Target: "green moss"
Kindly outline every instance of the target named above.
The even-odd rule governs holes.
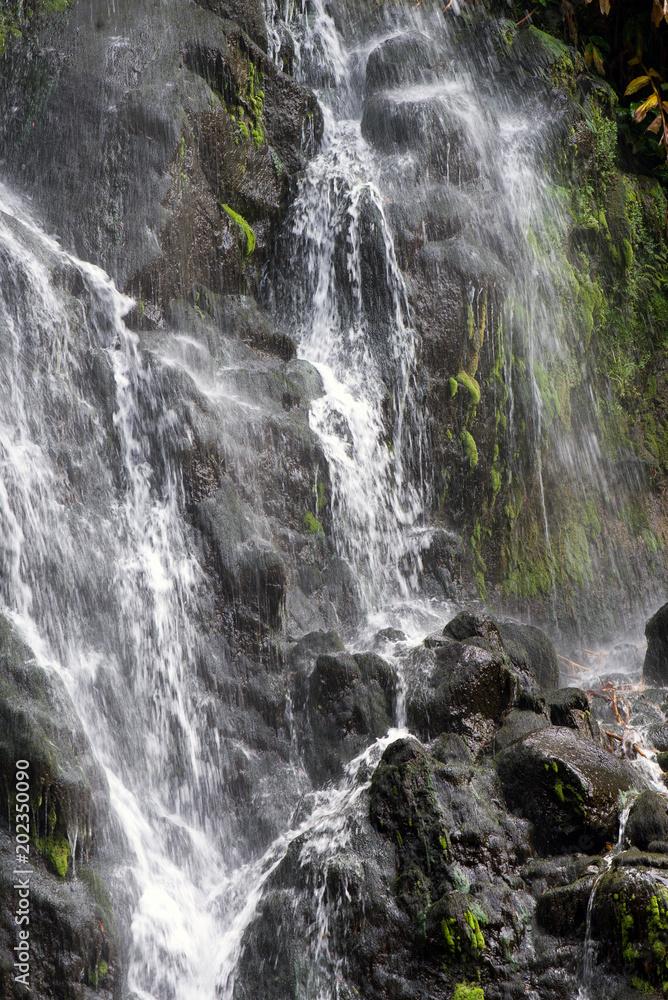
[[[315,534],[323,534],[323,525],[315,518],[311,512],[307,511],[304,515],[303,521],[305,529],[310,533]]]
[[[492,504],[495,501],[497,496],[501,489],[501,476],[498,470],[493,467],[490,472],[490,477],[492,485],[492,489],[493,493]]]
[[[61,833],[53,833],[51,835],[37,839],[37,847],[47,862],[51,870],[63,878],[66,876],[71,852],[70,844],[66,836]]]
[[[452,997],[452,1000],[485,1000],[484,996],[484,992],[481,987],[464,983],[456,984]]]
[[[481,931],[478,920],[474,913],[470,909],[466,911],[465,916],[466,921],[471,932],[471,946],[474,951],[482,951],[485,947],[484,937]]]
[[[462,442],[466,456],[469,462],[470,467],[472,470],[478,465],[478,452],[476,443],[469,431],[463,430],[460,437]]]
[[[458,383],[456,379],[452,377],[448,379],[448,383],[450,392],[450,396],[453,397],[457,394],[458,388]]]
[[[469,394],[469,401],[471,405],[477,405],[480,401],[480,390],[479,385],[475,378],[462,370],[457,373],[456,382],[466,388]]]
[[[246,252],[245,256],[248,257],[252,254],[255,248],[256,242],[255,234],[246,220],[229,206],[221,202],[221,206],[230,218],[239,226],[246,238]]]

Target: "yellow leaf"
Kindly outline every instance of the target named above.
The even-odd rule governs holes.
[[[654,120],[647,128],[646,130],[652,132],[656,134],[661,127],[662,122],[661,115],[658,115]]]
[[[658,96],[654,93],[644,102],[638,107],[634,113],[634,115],[636,122],[642,121],[645,117],[650,109],[658,104]]]
[[[603,15],[608,15],[610,11],[610,0],[599,0],[600,10]]]
[[[661,75],[655,70],[653,69],[649,69],[648,72],[649,76],[650,76],[659,80],[663,79]]]
[[[666,111],[668,111],[668,102],[664,101],[663,100],[662,105],[663,109]]]
[[[634,93],[651,82],[650,77],[645,75],[633,79],[626,89],[624,96],[627,96]]]
[[[593,57],[595,66],[597,71],[601,76],[605,76],[605,71],[602,59],[600,54],[598,50],[594,46],[593,51]]]
[[[651,20],[655,27],[658,27],[664,16],[663,5],[660,0],[654,0],[654,1],[651,13]]]

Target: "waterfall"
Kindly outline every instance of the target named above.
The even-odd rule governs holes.
[[[302,758],[294,720],[294,677],[286,651],[298,636],[289,635],[282,589],[274,618],[253,620],[236,649],[235,610],[220,611],[210,578],[223,571],[202,541],[203,522],[190,517],[182,462],[202,441],[207,447],[202,504],[229,488],[232,499],[221,515],[232,580],[243,556],[259,554],[277,575],[309,570],[321,531],[276,530],[256,484],[256,442],[265,432],[278,456],[283,442],[279,418],[267,429],[252,378],[259,370],[273,403],[285,397],[275,372],[241,354],[243,337],[222,345],[212,315],[192,305],[202,326],[193,335],[185,301],[173,305],[168,324],[134,333],[125,321],[134,304],[101,269],[66,251],[4,186],[0,208],[0,611],[13,622],[43,669],[63,681],[106,777],[112,813],[98,849],[117,863],[111,887],[124,938],[128,989],[142,1000],[234,1000],[245,935],[284,859],[293,860],[315,902],[315,917],[304,929],[303,995],[328,999],[341,972],[341,956],[328,947],[338,904],[350,887],[343,874],[339,898],[328,886],[366,820],[371,774],[389,745],[405,735],[407,681],[397,654],[394,727],[351,760],[338,781],[315,789]],[[561,529],[550,492],[555,483],[599,525],[595,506],[617,515],[626,500],[612,488],[584,361],[583,318],[563,306],[577,284],[562,248],[569,222],[563,194],[542,167],[564,124],[515,80],[500,94],[494,88],[494,44],[460,44],[450,16],[400,8],[347,38],[319,0],[308,11],[266,0],[270,57],[280,63],[283,40],[290,39],[298,76],[316,90],[326,124],[321,148],[300,173],[260,287],[266,314],[298,345],[293,374],[323,385],[307,402],[309,426],[328,470],[328,494],[315,474],[315,516],[328,504],[333,549],[355,579],[356,625],[340,624],[333,598],[316,628],[348,627],[345,639],[367,650],[375,633],[391,624],[404,630],[405,650],[452,616],[453,602],[425,584],[423,569],[438,527],[466,531],[480,597],[487,597],[480,520],[472,529],[474,471],[484,446],[491,474],[484,505],[491,509],[503,490],[506,520],[513,528],[533,487],[541,557],[536,585],[557,621],[557,590],[566,570],[592,581],[590,538]],[[433,66],[365,90],[365,69],[374,52],[404,35],[433,54]],[[435,359],[434,341],[448,332],[445,298],[456,274],[466,338]],[[427,161],[411,142],[388,140],[378,121],[436,129]],[[520,597],[521,536],[504,547],[507,596]],[[252,697],[269,702],[276,716],[257,739],[250,710],[262,715]],[[587,913],[582,1000],[591,976],[591,916],[596,881]],[[68,829],[74,865],[86,860],[87,832]],[[623,554],[608,537],[599,544],[601,565],[617,568]],[[439,426],[433,401],[440,390],[452,405],[452,426]],[[285,698],[262,689],[243,697],[269,662],[267,688],[285,682]],[[424,301],[433,292],[436,332],[429,341]],[[257,556],[247,586],[260,604]],[[571,420],[570,389],[581,387],[577,416]],[[283,553],[305,550],[284,573]],[[289,469],[279,481],[290,492]]]

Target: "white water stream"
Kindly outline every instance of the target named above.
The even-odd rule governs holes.
[[[46,671],[54,671],[66,685],[105,773],[127,861],[114,886],[119,909],[129,920],[128,987],[145,1000],[231,1000],[242,939],[272,872],[298,836],[305,864],[313,853],[330,858],[345,850],[374,767],[386,746],[403,733],[394,729],[351,763],[339,787],[311,794],[307,818],[286,829],[259,858],[245,858],[224,815],[226,790],[217,751],[205,747],[207,705],[193,681],[196,639],[190,614],[203,582],[179,509],[179,482],[163,443],[182,430],[154,390],[150,367],[122,319],[131,304],[98,268],[67,255],[4,190],[0,195],[1,292],[6,306],[0,317],[0,593],[3,611],[14,621]],[[413,593],[428,532],[423,518],[427,501],[419,473],[425,425],[415,418],[416,343],[405,285],[397,263],[386,213],[380,166],[361,136],[358,120],[325,105],[326,132],[322,151],[307,168],[292,215],[292,235],[305,248],[311,298],[300,304],[299,350],[321,372],[326,394],[312,405],[311,422],[329,458],[335,538],[340,552],[354,567],[371,626],[398,624],[416,641],[450,615],[450,607],[421,601]],[[507,151],[495,168],[517,229],[528,229],[545,210],[536,169],[518,150],[531,130],[508,118],[495,125],[494,141]],[[382,245],[387,289],[383,344],[373,345],[364,305],[360,235],[363,218],[372,218]],[[298,46],[341,88],[349,73],[348,57],[329,17],[320,9]],[[80,388],[89,363],[84,338],[104,356],[117,442],[107,440],[104,422]],[[327,909],[322,905],[313,945],[313,989],[317,995],[336,971],[325,951]],[[70,460],[84,469],[87,504],[74,492],[64,493],[62,464],[73,441],[82,453]],[[461,100],[472,134],[483,150],[493,139],[474,100]],[[553,334],[554,316],[540,297],[535,298],[537,343]],[[473,92],[468,78],[446,85],[448,95]],[[68,281],[88,304],[86,317],[68,289]],[[391,601],[399,602],[392,621],[377,609]],[[121,483],[107,454],[118,447]],[[342,281],[347,286],[348,312],[340,310]],[[488,205],[499,196],[488,175]],[[301,780],[295,753],[295,786]],[[596,457],[595,441],[586,452]]]

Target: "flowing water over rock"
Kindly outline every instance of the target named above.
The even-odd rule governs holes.
[[[0,588],[3,644],[26,643],[10,664],[19,689],[31,663],[76,708],[79,769],[90,787],[79,802],[52,779],[53,813],[37,794],[44,885],[76,884],[100,865],[111,888],[118,944],[99,888],[90,912],[107,939],[77,973],[77,984],[157,1000],[451,997],[459,986],[489,998],[558,997],[556,939],[564,939],[567,982],[585,998],[593,977],[594,916],[616,898],[605,879],[637,877],[618,851],[603,855],[582,915],[584,866],[628,815],[615,809],[616,787],[659,785],[658,765],[614,760],[605,748],[615,737],[631,759],[663,718],[660,691],[634,703],[636,732],[624,732],[615,699],[610,733],[591,720],[587,695],[556,693],[558,661],[545,636],[474,614],[452,619],[459,602],[529,603],[528,613],[574,635],[600,612],[594,634],[639,625],[665,576],[649,541],[628,568],[628,541],[613,531],[643,480],[633,463],[606,457],[586,351],[596,295],[566,256],[568,200],[544,166],[565,141],[573,108],[508,56],[496,21],[476,43],[466,20],[402,7],[354,15],[316,3],[306,11],[270,5],[266,27],[252,4],[241,23],[268,56],[227,23],[224,46],[207,20],[191,13],[177,58],[184,95],[196,106],[169,163],[180,222],[211,276],[229,257],[232,283],[247,268],[256,242],[266,266],[255,277],[264,311],[221,279],[187,281],[145,260],[127,285],[157,298],[135,303],[101,269],[64,250],[5,187],[0,192]],[[185,208],[191,183],[202,219],[221,209],[212,258]],[[533,813],[516,790],[530,772],[514,773],[522,753],[538,768],[535,786],[548,806]],[[220,182],[221,162],[257,216],[251,229]],[[540,825],[549,814],[563,823],[563,863],[540,860],[560,838]],[[282,107],[295,136],[283,149],[275,122]],[[163,140],[171,131],[134,113],[131,120]],[[248,163],[263,179],[262,195],[243,187]],[[320,103],[275,68],[270,59],[316,90]],[[605,569],[611,592],[582,596]],[[648,880],[660,923],[668,903]],[[119,60],[130,44],[114,33],[109,44]],[[570,601],[576,584],[583,590],[577,616]],[[147,223],[141,246],[159,241]]]

